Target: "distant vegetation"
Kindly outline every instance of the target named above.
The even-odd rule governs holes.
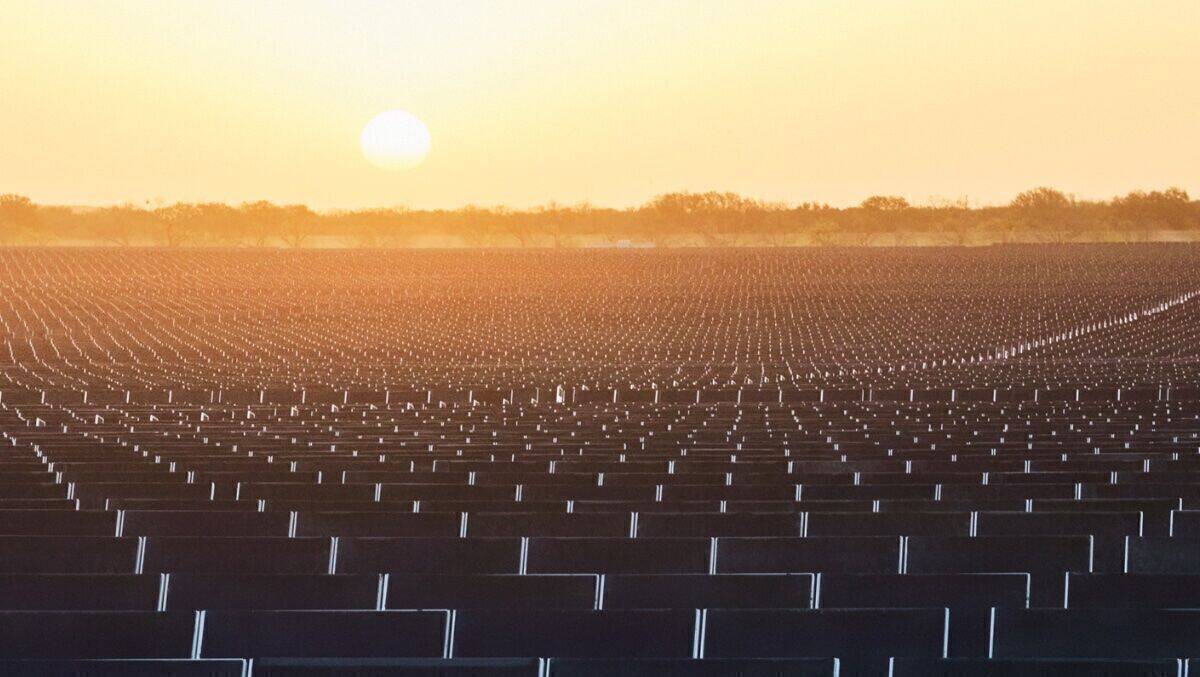
[[[188,203],[161,206],[129,204],[98,208],[39,205],[20,195],[0,195],[0,245],[45,245],[306,247],[323,246],[391,247],[435,246],[567,247],[633,245],[676,246],[963,245],[1026,242],[1072,242],[1182,240],[1200,240],[1200,205],[1179,189],[1132,193],[1106,201],[1081,200],[1044,186],[1020,193],[1007,206],[971,207],[965,201],[913,206],[900,196],[871,196],[854,208],[834,208],[817,202],[794,205],[759,201],[732,193],[668,193],[636,208],[616,209],[583,204],[567,206],[552,203],[526,210],[469,206],[454,210],[415,210],[399,208],[317,212],[303,205]]]

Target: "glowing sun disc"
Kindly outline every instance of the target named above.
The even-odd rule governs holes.
[[[360,144],[364,155],[369,162],[382,169],[391,170],[411,169],[421,164],[427,156],[431,147],[431,136],[427,126],[418,118],[405,110],[389,110],[378,114],[367,123],[360,136]]]

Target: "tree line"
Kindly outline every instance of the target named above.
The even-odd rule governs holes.
[[[996,243],[1200,240],[1200,204],[1179,188],[1133,192],[1108,200],[1083,200],[1051,188],[1041,187],[1019,193],[1008,205],[972,207],[965,200],[913,205],[900,196],[871,195],[855,207],[837,208],[818,203],[788,204],[758,200],[728,192],[677,192],[660,195],[642,205],[624,209],[551,203],[527,209],[468,206],[453,210],[388,208],[318,212],[303,205],[279,205],[264,201],[230,205],[221,203],[131,204],[92,208],[42,205],[15,194],[0,195],[0,245],[49,245],[287,247],[353,246],[357,247],[480,246],[528,247],[647,246],[971,245]]]

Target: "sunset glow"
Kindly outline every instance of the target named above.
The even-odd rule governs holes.
[[[421,120],[407,111],[393,110],[381,113],[373,118],[364,128],[360,137],[360,143],[365,157],[373,164],[382,169],[393,170],[411,169],[421,164],[429,153],[432,139],[429,130]]]
[[[1019,677],[1200,676],[1200,0],[0,0],[0,676],[255,677],[379,676],[562,677]]]
[[[729,190],[763,199],[851,206],[871,194],[897,194],[918,205],[935,196],[995,205],[1032,186],[1047,185],[1090,199],[1173,185],[1200,194],[1194,159],[1200,154],[1200,69],[1195,68],[1200,5],[1193,0],[1117,1],[907,2],[561,2],[556,0],[369,3],[298,0],[157,2],[149,0],[54,3],[0,0],[0,73],[3,189],[50,204],[269,200],[323,208],[403,205],[455,208],[466,204],[528,206],[554,201],[628,207],[669,191]],[[393,173],[364,162],[357,140],[366,120],[393,107],[414,111],[436,132],[435,149],[418,171]]]

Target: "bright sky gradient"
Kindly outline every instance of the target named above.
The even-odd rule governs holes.
[[[624,206],[673,190],[733,190],[764,199],[852,204],[873,193],[901,194],[918,203],[937,196],[1000,204],[1022,189],[1045,183],[1087,198],[1175,185],[1200,194],[1200,1],[1061,0],[757,1],[446,0],[379,2],[304,0],[202,1],[0,0],[0,192],[20,192],[42,203],[97,204],[151,199],[303,202],[321,208],[373,206],[455,207],[470,203],[527,206],[552,200]],[[377,112],[403,108],[422,118],[433,135],[433,151],[422,166],[406,172],[384,172],[364,160],[357,142],[362,128]]]

